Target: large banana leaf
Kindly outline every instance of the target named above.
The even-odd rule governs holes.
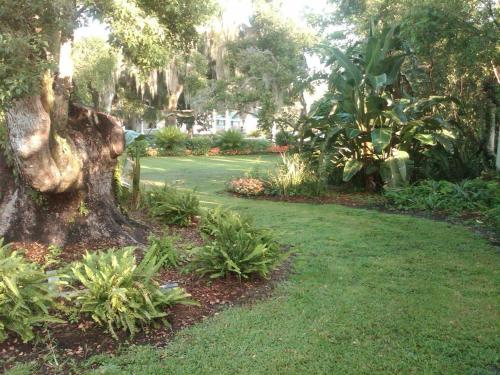
[[[392,137],[392,130],[389,128],[375,128],[377,129],[373,129],[371,133],[371,137],[372,143],[377,154],[381,154],[385,148],[389,145]]]
[[[355,128],[352,128],[348,127],[350,128],[345,128],[345,132],[348,138],[352,139],[357,137],[361,132],[359,129]]]
[[[421,142],[423,144],[431,146],[435,146],[437,143],[435,138],[434,135],[430,134],[419,133],[414,135],[414,138]]]
[[[356,159],[351,159],[345,164],[343,172],[343,181],[347,182],[351,180],[353,176],[357,174],[362,169],[364,165],[363,162]]]
[[[411,170],[413,166],[413,162],[409,158],[408,152],[402,151],[396,151],[393,157],[391,157],[385,160],[380,169],[380,173],[386,187],[398,187],[407,185],[411,174]]]
[[[354,80],[356,84],[360,83],[362,79],[362,74],[359,68],[351,62],[349,58],[342,52],[338,49],[333,47],[332,52],[335,58],[338,62],[346,71],[350,77]]]

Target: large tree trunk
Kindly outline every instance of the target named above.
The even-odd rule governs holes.
[[[113,192],[114,172],[118,157],[124,150],[123,130],[119,122],[111,116],[84,107],[70,106],[68,121],[64,129],[64,136],[54,133],[49,114],[45,109],[40,95],[16,101],[8,113],[7,122],[14,165],[9,165],[0,151],[0,236],[9,241],[35,241],[48,244],[66,245],[73,243],[82,243],[95,248],[102,241],[119,245],[136,243],[144,241],[144,231],[121,214],[116,205]]]

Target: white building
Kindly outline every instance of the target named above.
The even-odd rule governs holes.
[[[250,134],[258,129],[258,118],[251,114],[243,115],[240,114],[236,111],[230,111],[228,110],[224,113],[220,113],[213,111],[212,115],[211,126],[207,129],[200,125],[195,124],[193,128],[193,134],[204,134],[204,135],[220,133],[231,129],[239,131],[246,135]],[[133,129],[143,134],[150,134],[156,132],[156,131],[165,127],[165,120],[161,120],[152,127],[143,121],[139,125],[138,129]],[[187,133],[186,125],[183,125],[180,129]]]
[[[204,128],[195,124],[194,129],[194,134],[215,134],[230,130],[237,130],[247,135],[258,130],[258,118],[250,114],[242,115],[235,111],[230,111],[228,110],[224,113],[218,113],[213,110],[212,117],[212,123],[210,129],[202,129]]]

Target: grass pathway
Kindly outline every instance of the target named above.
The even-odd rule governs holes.
[[[220,193],[229,177],[240,175],[259,165],[261,170],[271,167],[276,157],[266,156],[259,159],[252,157],[189,157],[144,159],[142,178],[146,183],[175,182],[181,187],[196,188],[205,207],[221,203],[254,216],[258,225],[274,229],[281,242],[293,244],[298,255],[294,260],[294,274],[277,288],[274,297],[249,307],[231,308],[204,322],[180,332],[172,343],[164,349],[133,347],[116,358],[96,357],[92,360],[99,367],[96,373],[113,374],[497,374],[499,370],[500,325],[499,316],[499,252],[481,238],[462,227],[423,219],[331,205],[297,204],[239,199]]]

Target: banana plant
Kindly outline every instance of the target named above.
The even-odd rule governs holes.
[[[402,84],[401,68],[408,54],[399,49],[398,27],[391,27],[377,34],[372,29],[367,40],[363,43],[358,44],[345,53],[336,48],[330,48],[331,58],[328,63],[333,67],[329,82],[330,90],[322,102],[313,109],[309,117],[310,133],[318,150],[331,156],[334,163],[343,168],[343,180],[347,182],[364,170],[367,183],[373,185],[380,179],[387,185],[399,185],[407,183],[411,175],[412,162],[409,156],[418,149],[423,150],[441,144],[448,152],[453,152],[453,134],[448,128],[448,124],[436,115],[440,106],[444,105],[451,98],[435,97],[416,99],[409,96]]]

